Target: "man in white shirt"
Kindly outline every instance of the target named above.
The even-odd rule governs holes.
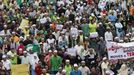
[[[70,30],[70,34],[72,42],[72,46],[74,46],[76,43],[77,38],[78,39],[79,32],[77,27],[73,26],[72,26]]]
[[[4,25],[4,31],[3,29],[0,33],[0,36],[6,36],[11,34],[9,30],[7,29],[7,25]]]
[[[2,58],[3,58],[2,62],[5,69],[6,75],[11,75],[11,72],[10,74],[11,70],[11,64],[10,60],[8,60],[6,55],[3,55]]]
[[[21,64],[29,64],[29,59],[27,55],[27,53],[28,52],[24,51],[24,56],[20,56],[21,62]]]
[[[105,33],[105,41],[108,42],[109,41],[113,41],[113,35],[109,27],[108,29],[107,27],[107,31]]]
[[[37,53],[33,53],[31,49],[29,53],[28,52],[29,63],[31,67],[31,70],[35,70],[36,63],[37,65],[39,60]]]
[[[72,48],[68,48],[67,50],[67,54],[71,56],[76,57],[77,53],[77,49],[73,47]]]
[[[17,55],[15,51],[16,50],[11,49],[13,50],[11,50],[8,52],[7,53],[8,56],[13,57],[16,55]]]
[[[54,45],[56,42],[54,38],[53,38],[51,34],[50,36],[47,40],[47,41],[49,45],[52,44]]]
[[[90,75],[90,69],[85,65],[85,61],[81,61],[81,65],[78,69],[82,72],[82,75]]]
[[[74,47],[77,51],[77,55],[78,55],[82,58],[80,59],[84,59],[84,55],[83,57],[84,53],[83,55],[84,49],[84,47],[78,43],[79,44]]]
[[[122,30],[123,26],[120,22],[121,21],[117,21],[115,24],[117,37],[119,37],[120,40],[122,36],[123,38],[123,28]]]
[[[103,60],[102,65],[101,63],[102,75],[105,75],[106,71],[109,70],[109,66],[108,68],[109,63],[110,62],[108,62],[106,57],[104,57]]]

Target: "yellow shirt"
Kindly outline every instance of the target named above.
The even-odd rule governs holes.
[[[24,29],[23,31],[25,36],[29,35],[29,30]]]
[[[14,40],[13,41],[16,43],[20,41],[18,40],[20,40],[18,36],[14,36],[10,38]]]
[[[93,24],[90,23],[89,25],[89,29],[90,33],[95,32],[96,32],[96,29],[97,27],[95,23]]]
[[[3,0],[3,2],[6,6],[8,1],[8,0]]]

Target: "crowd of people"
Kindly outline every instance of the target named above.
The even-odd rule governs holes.
[[[134,40],[133,34],[134,28],[133,29],[134,23],[134,0],[0,0],[0,75],[11,75],[12,71],[11,66],[21,64],[27,64],[29,69],[29,74],[32,75],[134,75],[134,60],[132,59],[109,60],[107,50],[107,42],[117,42],[122,43],[133,42]]]

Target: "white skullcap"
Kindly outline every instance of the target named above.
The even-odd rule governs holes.
[[[52,52],[52,50],[49,50],[49,52]]]
[[[60,19],[58,16],[57,19]]]
[[[12,34],[15,34],[15,32],[12,32]]]
[[[66,60],[66,62],[70,62],[70,60]]]
[[[85,63],[85,61],[81,61],[81,63]]]
[[[72,21],[69,21],[69,23],[72,23]]]
[[[107,58],[108,57],[104,57],[103,60],[106,60]]]
[[[4,25],[4,27],[7,27],[7,25]]]
[[[19,50],[22,50],[22,48],[19,48]]]
[[[126,36],[129,36],[129,34],[126,34]]]
[[[110,74],[110,70],[109,72],[107,69],[106,74]]]
[[[74,67],[78,67],[78,65],[76,64],[74,64]]]
[[[21,35],[20,38],[23,38]]]
[[[39,44],[43,44],[41,41]]]
[[[3,54],[2,58],[6,58],[8,56],[4,55]]]
[[[57,53],[57,50],[54,50],[55,53]]]
[[[103,24],[101,23],[100,21],[99,25]]]
[[[119,39],[119,37],[115,37],[115,39]]]
[[[90,13],[92,14],[90,15],[94,17],[95,16],[94,13]]]
[[[64,69],[61,71],[64,73],[66,73],[66,70]]]
[[[23,51],[23,53],[27,53],[27,51]]]
[[[31,26],[35,27],[37,25],[34,24]]]

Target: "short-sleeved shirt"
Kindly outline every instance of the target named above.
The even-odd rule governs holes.
[[[89,25],[89,29],[90,33],[95,32],[96,32],[96,29],[97,27],[95,23],[93,24],[90,23]]]
[[[62,62],[62,58],[59,56],[52,56],[50,60],[52,68],[50,69],[53,71],[58,71],[58,69],[60,65]]]

